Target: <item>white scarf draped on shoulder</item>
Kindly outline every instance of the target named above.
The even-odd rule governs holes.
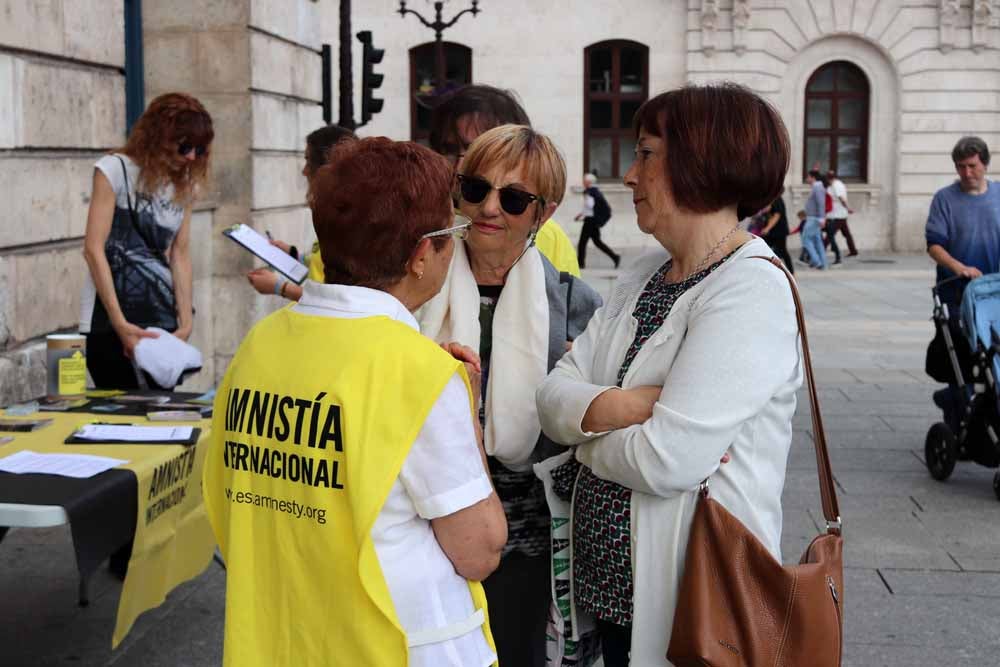
[[[541,431],[535,403],[535,391],[547,375],[549,323],[549,311],[543,262],[537,249],[531,246],[509,272],[493,315],[492,348],[486,390],[484,440],[486,452],[512,470],[529,470],[532,462],[529,460]],[[458,342],[478,352],[480,348],[480,302],[478,286],[471,270],[464,242],[457,242],[448,274],[440,292],[423,306],[417,315],[422,333],[440,343]]]

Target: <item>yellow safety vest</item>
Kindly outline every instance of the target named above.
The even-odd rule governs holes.
[[[325,270],[320,248],[319,243],[315,241],[309,256],[308,267],[308,278],[319,283],[325,283]]]
[[[404,324],[383,316],[350,320],[301,314],[287,307],[257,323],[242,343],[218,389],[203,486],[206,508],[227,565],[224,665],[269,666],[398,667],[408,664],[408,640],[400,624],[369,533],[431,408],[456,370],[469,385],[463,366],[433,342]],[[481,583],[469,582],[475,607],[485,612],[486,600]],[[490,647],[494,646],[487,619],[482,628]]]
[[[561,272],[568,272],[576,277],[580,277],[580,270],[576,250],[566,233],[554,220],[550,219],[541,226],[535,240],[536,248]]]

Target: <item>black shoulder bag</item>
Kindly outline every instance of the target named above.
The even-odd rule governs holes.
[[[116,206],[111,230],[105,245],[105,254],[111,270],[115,292],[122,312],[127,322],[143,327],[155,326],[171,332],[178,328],[175,297],[169,264],[163,251],[150,241],[143,231],[131,201],[127,170],[123,160],[118,156],[124,177],[127,210]],[[109,316],[103,303],[99,297],[96,301],[91,331],[104,333],[112,331]]]

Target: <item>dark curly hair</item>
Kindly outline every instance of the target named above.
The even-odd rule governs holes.
[[[137,187],[141,192],[152,193],[169,184],[173,184],[175,201],[182,204],[188,204],[194,199],[197,188],[203,185],[207,179],[211,143],[214,138],[214,131],[211,117],[198,99],[182,93],[166,93],[155,98],[135,123],[124,147],[117,150],[132,159],[141,168]],[[205,152],[179,169],[175,165],[178,146],[182,141],[196,148],[204,148]]]

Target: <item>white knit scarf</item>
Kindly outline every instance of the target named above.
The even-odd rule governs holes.
[[[509,272],[494,313],[492,335],[492,351],[486,391],[484,440],[486,452],[512,470],[529,470],[531,463],[529,459],[540,434],[540,426],[535,403],[535,391],[547,374],[548,354],[549,314],[543,262],[537,249],[531,246]],[[440,343],[458,342],[478,352],[481,334],[479,321],[480,301],[477,284],[471,270],[464,242],[457,242],[448,275],[440,292],[423,306],[418,315],[422,333]]]

